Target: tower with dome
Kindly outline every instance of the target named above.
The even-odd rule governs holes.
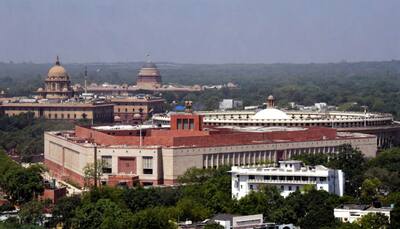
[[[58,55],[57,57],[55,65],[50,68],[46,79],[44,88],[39,88],[37,91],[40,96],[44,98],[51,99],[67,99],[73,97],[73,88],[72,90],[70,79],[68,74],[64,67],[60,63]]]
[[[150,61],[146,62],[139,71],[137,78],[137,82],[136,83],[137,87],[145,89],[148,88],[160,88],[162,83],[160,73],[156,65]]]

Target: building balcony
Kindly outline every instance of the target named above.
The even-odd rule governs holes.
[[[249,178],[248,183],[252,183],[269,184],[296,184],[300,185],[311,184],[317,184],[317,181],[313,181],[293,180],[273,180],[255,179],[250,179]],[[323,182],[318,182],[321,183]]]

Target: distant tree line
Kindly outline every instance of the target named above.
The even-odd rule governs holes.
[[[44,131],[73,129],[73,123],[67,121],[57,120],[35,119],[33,113],[24,113],[19,115],[10,117],[5,115],[0,115],[0,149],[2,149],[8,153],[17,155],[21,157],[22,161],[29,162],[36,156],[44,153],[43,145],[44,143]]]
[[[196,64],[182,64],[162,63],[158,64],[163,78],[163,82],[189,85],[194,84],[225,84],[231,81],[240,85],[240,90],[209,90],[199,93],[162,93],[169,102],[176,101],[181,103],[185,100],[193,100],[197,109],[215,109],[218,105],[218,101],[224,98],[242,99],[245,105],[253,105],[263,103],[269,94],[273,94],[277,99],[280,106],[286,106],[288,102],[294,102],[305,105],[311,105],[316,102],[325,102],[329,104],[338,106],[344,110],[362,110],[364,105],[371,111],[393,113],[398,119],[400,115],[400,101],[392,98],[398,98],[400,89],[400,61],[387,61],[385,62],[333,63],[323,64],[222,64],[218,65]],[[0,63],[0,90],[4,90],[11,95],[29,95],[42,85],[51,64],[18,64]],[[88,64],[89,78],[89,83],[101,83],[105,82],[121,84],[126,83],[131,85],[136,83],[136,74],[143,63],[126,63],[100,64]],[[65,64],[73,83],[83,83],[84,64]]]

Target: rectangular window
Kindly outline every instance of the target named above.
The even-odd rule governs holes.
[[[194,129],[194,119],[189,119],[189,129]]]
[[[153,157],[148,156],[144,156],[146,157],[143,157],[143,174],[153,174]]]
[[[177,129],[182,129],[182,119],[177,119]]]
[[[188,119],[183,119],[183,129],[189,129]]]
[[[326,177],[321,177],[318,179],[322,182],[325,182],[326,181]]]
[[[249,179],[255,179],[255,176],[253,175],[249,175]]]
[[[112,173],[112,156],[103,156],[101,157],[103,166],[102,169],[103,173]]]
[[[264,176],[264,180],[270,180],[270,176]]]

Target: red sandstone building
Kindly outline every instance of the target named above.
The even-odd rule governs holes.
[[[176,183],[178,177],[191,167],[206,168],[213,168],[223,165],[251,165],[264,161],[274,161],[288,159],[293,155],[318,152],[325,153],[338,151],[338,147],[344,144],[350,144],[354,147],[360,149],[366,156],[373,157],[376,152],[376,137],[372,135],[353,133],[343,133],[331,128],[317,127],[244,127],[219,127],[207,128],[203,127],[202,116],[190,114],[179,114],[171,116],[171,128],[159,128],[148,126],[106,126],[90,127],[76,126],[75,131],[45,132],[45,162],[52,174],[56,177],[63,179],[71,179],[83,185],[84,181],[83,168],[89,163],[93,163],[97,154],[97,160],[104,161],[102,183],[111,185],[122,184],[131,185],[135,182],[139,182],[144,185],[170,185]]]

